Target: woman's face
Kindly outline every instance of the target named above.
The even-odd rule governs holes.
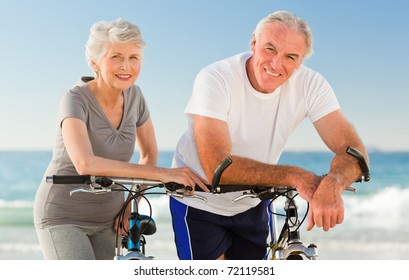
[[[135,82],[141,70],[143,51],[139,46],[131,43],[117,43],[115,44],[110,44],[106,53],[97,66],[98,74],[97,79],[99,79],[110,89],[122,91],[131,87]]]

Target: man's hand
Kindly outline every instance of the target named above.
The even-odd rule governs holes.
[[[299,195],[305,200],[309,202],[311,202],[315,193],[320,185],[323,178],[322,176],[319,176],[313,173],[298,167],[291,167],[293,175],[294,181],[295,179],[294,183],[289,184],[292,186],[295,186]]]
[[[315,226],[320,228],[322,227],[324,231],[328,231],[330,229],[343,222],[344,218],[344,206],[342,196],[342,190],[336,179],[335,179],[330,176],[325,176],[318,188],[314,194],[310,203],[310,211],[309,215],[308,220],[307,230],[311,230]]]

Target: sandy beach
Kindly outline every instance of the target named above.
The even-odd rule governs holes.
[[[376,230],[380,236],[384,233],[384,242],[380,243],[378,237],[372,237],[364,232],[373,231],[361,223],[363,236],[351,236],[348,232],[348,227],[352,233],[356,233],[357,229],[350,229],[355,226],[347,221],[345,224],[328,232],[324,232],[319,229],[315,229],[311,232],[301,231],[301,236],[306,245],[310,243],[315,243],[318,247],[319,260],[409,260],[409,245],[406,241],[398,242],[394,242],[392,238],[398,239],[398,233],[389,232],[383,232],[379,229]],[[41,260],[43,259],[40,247],[38,243],[34,227],[0,227],[0,234],[2,241],[0,248],[0,260]],[[176,250],[173,243],[173,233],[168,219],[162,216],[156,220],[158,230],[154,235],[146,237],[147,243],[146,255],[152,255],[158,260],[177,260]],[[343,236],[339,233],[344,232]]]

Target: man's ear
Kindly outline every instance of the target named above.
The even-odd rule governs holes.
[[[253,34],[250,46],[250,50],[254,53],[255,49],[256,39],[255,35]]]

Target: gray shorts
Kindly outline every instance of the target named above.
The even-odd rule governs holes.
[[[113,228],[113,222],[96,226],[83,226],[70,224],[58,225],[42,229],[36,228],[37,234],[43,253],[44,258],[47,260],[113,260],[115,253],[116,237],[116,233]]]

